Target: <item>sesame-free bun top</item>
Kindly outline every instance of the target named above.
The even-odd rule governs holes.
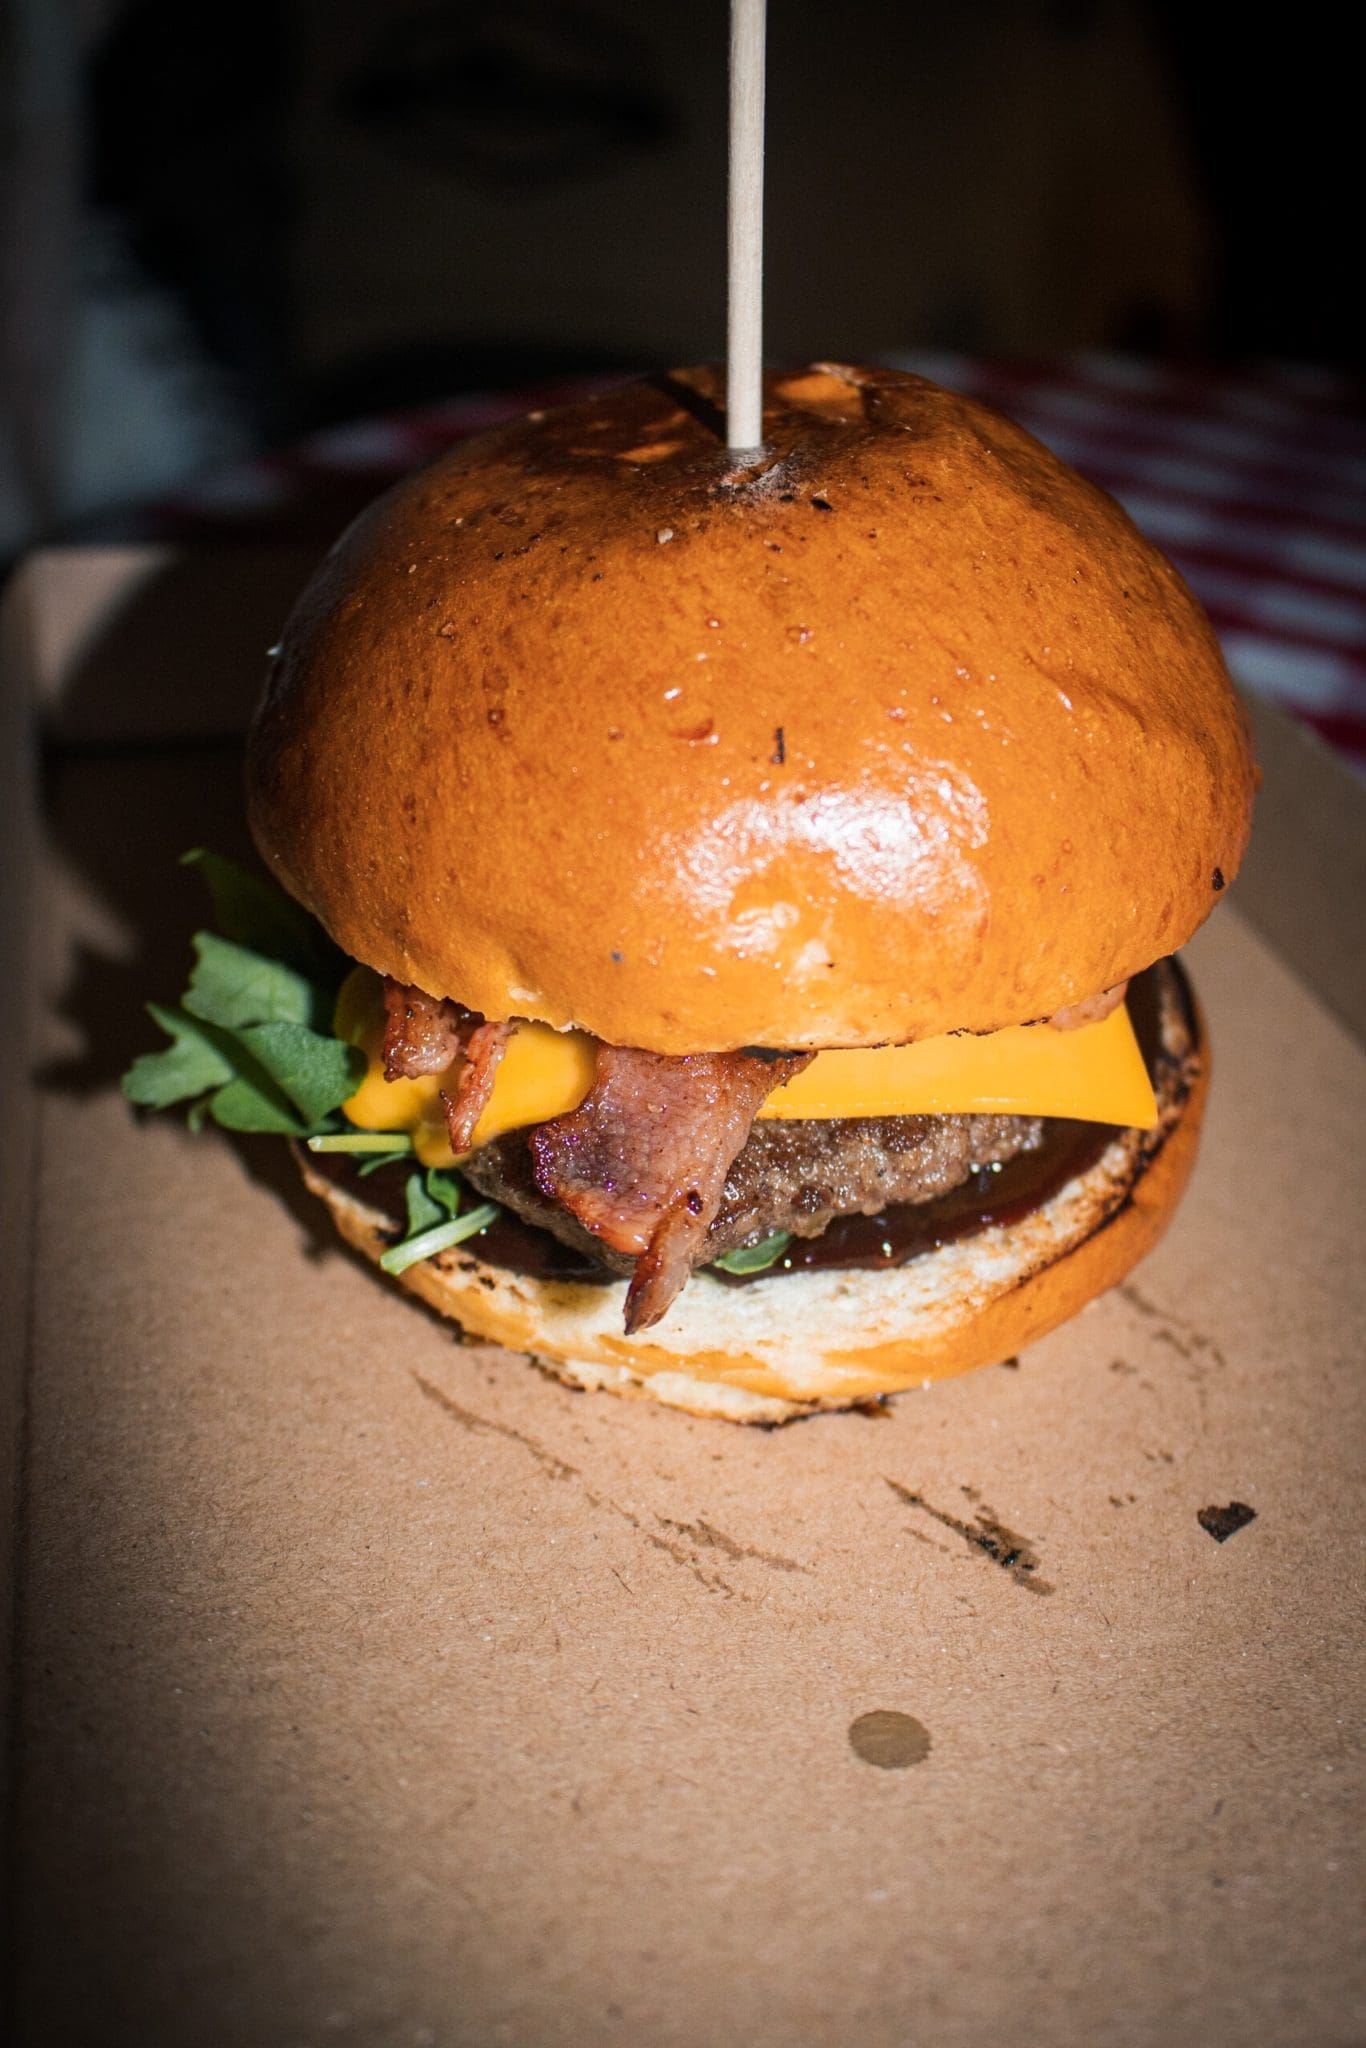
[[[768,379],[762,453],[739,457],[724,447],[719,371],[683,370],[468,441],[378,502],[344,536],[295,607],[250,739],[247,777],[253,834],[273,871],[357,960],[494,1018],[527,1016],[655,1051],[874,1044],[1032,1020],[1112,985],[1183,943],[1237,871],[1249,829],[1253,776],[1245,723],[1206,619],[1175,571],[1113,503],[1001,416],[908,374],[825,365]]]

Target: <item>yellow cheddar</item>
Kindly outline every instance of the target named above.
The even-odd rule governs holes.
[[[1069,1032],[1042,1025],[1011,1027],[987,1036],[946,1035],[905,1046],[822,1052],[793,1080],[774,1091],[758,1113],[764,1118],[823,1119],[885,1115],[991,1113],[1037,1115],[1149,1127],[1158,1119],[1152,1088],[1124,1006],[1101,1022]],[[441,1099],[442,1075],[389,1083],[381,1067],[384,1020],[380,982],[368,969],[358,968],[347,978],[339,995],[334,1026],[338,1035],[363,1048],[371,1062],[365,1080],[342,1107],[350,1123],[361,1129],[406,1133],[425,1166],[453,1165]],[[592,1085],[595,1059],[593,1038],[525,1021],[517,1023],[497,1072],[493,1095],[473,1134],[476,1147],[509,1130],[567,1113],[580,1105]]]
[[[418,1159],[427,1166],[451,1166],[456,1158],[449,1144],[441,1095],[443,1074],[390,1082],[384,1078],[382,1059],[384,1022],[381,982],[369,969],[357,968],[348,976],[339,993],[333,1022],[336,1034],[366,1051],[370,1069],[356,1092],[343,1105],[343,1114],[359,1129],[403,1132],[410,1136]],[[594,1040],[584,1032],[561,1033],[539,1023],[520,1021],[498,1067],[493,1094],[473,1133],[476,1148],[511,1129],[545,1121],[578,1106],[590,1090],[595,1068]]]
[[[1037,1115],[1150,1127],[1158,1120],[1152,1089],[1126,1008],[1122,1004],[1102,1022],[1065,1032],[1044,1024],[1011,1027],[983,1036],[947,1034],[904,1046],[824,1052],[790,1082],[775,1091],[758,1111],[761,1117],[819,1119],[900,1114],[991,1113]]]

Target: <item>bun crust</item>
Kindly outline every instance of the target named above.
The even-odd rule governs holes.
[[[1208,1088],[1207,1053],[1169,1104],[1156,1132],[1121,1131],[1093,1167],[1019,1222],[941,1247],[894,1271],[810,1271],[763,1278],[734,1290],[698,1276],[658,1326],[633,1338],[621,1333],[626,1282],[602,1285],[539,1281],[487,1264],[462,1246],[409,1268],[398,1283],[462,1326],[467,1336],[522,1352],[570,1384],[656,1400],[703,1416],[774,1424],[824,1409],[847,1408],[1008,1357],[1073,1316],[1085,1303],[1122,1279],[1161,1237],[1180,1199],[1194,1162]],[[342,1238],[376,1262],[387,1244],[386,1219],[357,1191],[326,1179],[299,1153],[304,1180],[328,1205]]]
[[[272,871],[356,959],[495,1018],[522,1015],[654,1051],[873,1044],[1037,1019],[1135,973],[1188,938],[1238,869],[1249,829],[1253,774],[1245,723],[1205,617],[1174,570],[1115,505],[1009,422],[905,373],[825,367],[769,379],[763,461],[738,470],[718,435],[719,372],[682,371],[470,441],[371,508],[335,548],[292,616],[248,750],[249,815]]]

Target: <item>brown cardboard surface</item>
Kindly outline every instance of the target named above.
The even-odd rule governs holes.
[[[1338,764],[1318,735],[1269,703],[1249,700],[1256,746],[1266,772],[1257,807],[1257,828],[1239,884],[1238,904],[1283,958],[1360,1038],[1366,1041],[1366,786]]]
[[[1362,2038],[1360,1791],[1366,1051],[1230,903],[1189,950],[1217,1053],[1202,1163],[1177,1228],[1131,1282],[1021,1359],[857,1415],[762,1433],[566,1390],[510,1356],[467,1347],[340,1250],[274,1147],[137,1122],[110,1083],[142,1032],[136,1002],[177,987],[195,891],[170,863],[188,843],[240,844],[233,750],[183,741],[175,748],[82,745],[52,762],[38,904],[42,1038],[18,1602],[14,1829],[19,2038],[47,2044],[603,2044],[1166,2043],[1354,2043]],[[1256,1517],[1220,1544],[1196,1516],[1236,1500]]]

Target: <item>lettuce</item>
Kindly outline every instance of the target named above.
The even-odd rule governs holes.
[[[409,1237],[384,1252],[378,1263],[388,1273],[398,1275],[414,1264],[436,1253],[453,1247],[487,1228],[500,1213],[497,1204],[485,1202],[465,1214],[441,1223]]]
[[[753,1245],[740,1247],[725,1254],[711,1262],[713,1267],[733,1275],[753,1275],[770,1269],[780,1258],[791,1242],[791,1232],[776,1231]]]
[[[196,932],[190,982],[178,1005],[147,1004],[148,1013],[171,1043],[135,1058],[121,1084],[130,1102],[156,1111],[184,1104],[193,1130],[210,1121],[232,1131],[276,1134],[306,1141],[315,1151],[356,1153],[360,1174],[412,1157],[412,1141],[405,1132],[358,1132],[336,1114],[366,1075],[365,1053],[333,1035],[331,1025],[338,987],[350,964],[307,913],[278,890],[220,855],[198,849],[184,856],[208,888],[218,929]],[[401,1241],[385,1252],[380,1263],[392,1274],[480,1232],[501,1212],[488,1201],[462,1213],[465,1187],[450,1169],[411,1172],[406,1183],[407,1228]]]
[[[210,893],[217,928],[226,939],[267,959],[296,968],[309,979],[322,985],[338,983],[347,966],[344,957],[311,916],[275,887],[222,856],[197,848],[182,856],[182,865],[194,868]]]
[[[415,1236],[458,1215],[463,1191],[460,1183],[450,1174],[439,1169],[431,1169],[426,1174],[414,1173],[409,1176],[405,1189],[409,1236]]]
[[[309,917],[275,889],[218,855],[197,851],[184,857],[206,881],[222,932],[200,931],[193,940],[195,959],[187,988],[178,1006],[148,1005],[149,1014],[172,1043],[136,1059],[122,1081],[130,1101],[153,1110],[186,1103],[193,1128],[211,1120],[230,1130],[305,1137],[337,1128],[335,1113],[365,1075],[365,1054],[332,1035],[330,1018],[346,960]]]
[[[123,1078],[123,1090],[130,1100],[146,1108],[161,1109],[218,1087],[232,1079],[233,1065],[220,1049],[214,1036],[203,1022],[179,1008],[173,1009],[155,1003],[146,1006],[151,1017],[173,1042],[169,1049],[139,1056]]]

